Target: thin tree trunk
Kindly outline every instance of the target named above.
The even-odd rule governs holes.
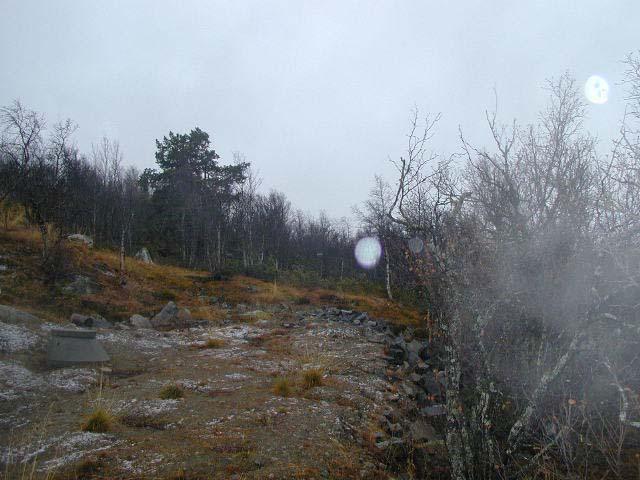
[[[391,289],[390,276],[390,260],[386,246],[386,243],[384,243],[383,246],[385,256],[386,264],[386,289],[387,295],[389,300],[393,300],[393,297]]]
[[[120,285],[122,286],[126,284],[125,260],[125,228],[123,227],[121,231],[120,250]]]
[[[47,225],[45,222],[41,221],[40,223],[39,221],[39,228],[42,240],[42,258],[43,260],[47,260],[48,254],[48,230]]]
[[[462,368],[460,352],[456,345],[460,344],[455,340],[461,337],[462,323],[459,312],[455,310],[451,314],[450,322],[443,333],[447,336],[445,349],[448,361],[445,368],[446,384],[446,401],[447,417],[446,442],[451,469],[451,478],[455,480],[471,480],[475,478],[473,468],[473,455],[471,450],[469,433],[461,396],[461,386]]]
[[[216,251],[217,257],[217,264],[218,268],[221,268],[221,263],[222,265],[221,258],[221,231],[220,224],[218,224],[217,231],[217,253]]]

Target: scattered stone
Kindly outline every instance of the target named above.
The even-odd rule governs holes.
[[[427,373],[422,375],[418,385],[423,388],[425,392],[429,395],[434,396],[438,396],[442,394],[441,382],[437,381],[433,373]]]
[[[253,310],[255,311],[246,312],[239,315],[242,317],[249,317],[257,319],[262,320],[270,319],[272,315],[270,313],[260,310]]]
[[[387,421],[395,423],[398,419],[399,418],[397,414],[393,409],[388,408],[383,412],[383,416],[387,419]]]
[[[179,326],[186,326],[191,323],[192,319],[192,317],[189,309],[185,308],[180,308],[177,315],[177,319],[179,323]]]
[[[411,398],[415,398],[417,390],[413,385],[412,383],[408,382],[402,382],[400,385],[400,390],[407,396]]]
[[[105,319],[105,318],[97,314],[90,315],[90,316],[75,313],[70,316],[70,322],[79,327],[86,328],[113,328],[113,324]]]
[[[394,464],[400,464],[405,462],[407,454],[406,447],[404,440],[400,438],[391,438],[391,439],[376,443],[377,448],[384,452],[384,456],[389,463]]]
[[[151,256],[147,248],[143,247],[135,254],[135,258],[146,264],[153,264],[153,261]]]
[[[445,405],[441,404],[435,404],[437,405],[433,405],[425,407],[420,410],[421,414],[422,414],[429,417],[437,416],[446,415],[446,409]]]
[[[89,248],[93,247],[93,241],[91,237],[81,234],[72,234],[68,236],[67,235],[67,239],[73,242],[80,243],[87,245]]]
[[[148,318],[138,314],[135,314],[130,317],[129,322],[133,327],[141,329],[152,329],[153,326]]]
[[[408,352],[414,354],[421,359],[425,360],[427,355],[427,344],[414,339],[410,342],[406,344],[406,348]]]
[[[395,337],[391,342],[389,349],[389,353],[392,358],[398,363],[402,363],[407,357],[407,348],[406,343],[402,337]]]
[[[423,420],[417,420],[411,424],[410,429],[410,435],[413,442],[421,443],[424,442],[429,442],[440,439],[432,426]]]
[[[403,432],[403,428],[401,424],[399,423],[393,423],[395,424],[390,424],[388,428],[389,433],[394,437],[401,437]]]
[[[17,309],[13,307],[4,305],[0,305],[0,321],[10,324],[25,326],[38,327],[42,323],[40,319],[33,315]]]
[[[101,273],[99,274],[105,275],[111,277],[115,277],[116,275],[105,262],[95,262],[93,265],[97,272]]]
[[[192,318],[189,310],[185,308],[178,308],[176,304],[172,301],[169,301],[161,311],[150,320],[151,324],[154,328],[168,328],[166,329],[183,328],[188,327],[192,322]]]
[[[413,351],[409,351],[407,355],[407,361],[410,368],[412,368],[416,366],[421,360],[419,356],[415,353]]]
[[[63,288],[64,292],[80,295],[86,295],[95,293],[99,290],[99,286],[92,280],[88,277],[81,275],[75,275],[74,280],[69,284]]]
[[[354,322],[354,323],[358,322],[358,324],[361,323],[367,322],[369,319],[368,314],[365,312],[361,312],[355,317]]]
[[[429,373],[429,367],[425,362],[421,361],[415,365],[414,370],[416,374],[422,375],[428,373]],[[416,383],[418,383],[417,380]]]
[[[203,302],[211,304],[215,304],[218,303],[219,299],[217,296],[199,295],[199,300],[203,301]]]
[[[400,399],[400,395],[396,393],[392,393],[394,394],[388,394],[386,395],[386,399],[391,402],[398,402]]]

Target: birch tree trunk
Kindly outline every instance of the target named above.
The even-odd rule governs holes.
[[[387,295],[388,299],[392,301],[393,297],[391,288],[390,275],[390,260],[386,246],[386,242],[383,242],[383,247],[385,256],[386,264],[386,271],[385,282]]]
[[[120,279],[120,285],[122,286],[126,284],[125,260],[125,230],[124,225],[121,230],[120,249],[120,263],[119,267]]]

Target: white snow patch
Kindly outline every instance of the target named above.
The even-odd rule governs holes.
[[[64,435],[60,442],[58,443],[56,453],[61,452],[70,452],[63,456],[54,458],[44,463],[39,471],[48,471],[56,469],[68,464],[76,462],[86,455],[106,450],[119,443],[114,436],[100,433],[78,432]]]
[[[165,399],[143,400],[132,399],[128,401],[123,401],[117,402],[114,406],[114,411],[118,413],[126,413],[130,415],[134,415],[146,417],[154,416],[172,411],[178,407],[180,400],[176,399]]]
[[[0,321],[0,352],[11,353],[32,348],[40,341],[40,337],[27,328],[19,325],[7,324]]]
[[[11,447],[6,447],[0,450],[0,461],[7,464],[20,463],[28,463],[49,452],[66,452],[64,456],[51,459],[43,464],[39,471],[52,469],[77,460],[88,453],[91,453],[109,448],[118,442],[114,436],[106,434],[85,432],[75,432],[38,440],[30,444]]]
[[[144,334],[134,333],[130,331],[116,331],[101,333],[97,334],[97,339],[101,341],[125,345],[138,351],[147,352],[161,349],[165,349],[174,347],[180,343],[151,330],[145,330]]]
[[[95,370],[84,368],[64,368],[50,373],[48,379],[51,386],[70,392],[79,393],[86,391],[87,387],[97,382],[97,375]]]
[[[0,391],[16,390],[19,391],[36,391],[46,386],[46,383],[41,376],[32,372],[25,367],[15,362],[6,362],[0,361]]]

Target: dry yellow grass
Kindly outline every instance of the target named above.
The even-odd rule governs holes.
[[[330,304],[338,307],[366,311],[374,317],[380,317],[397,323],[418,325],[425,320],[416,310],[371,294],[360,294],[334,291],[326,289],[299,287],[271,283],[240,275],[224,280],[212,280],[210,273],[157,263],[148,265],[128,256],[125,261],[127,283],[123,288],[119,281],[119,256],[117,251],[90,249],[83,245],[66,243],[68,257],[65,262],[69,271],[91,277],[99,285],[99,291],[91,295],[77,296],[61,295],[42,280],[40,265],[40,236],[36,230],[16,227],[8,230],[0,229],[0,250],[9,253],[17,262],[15,274],[10,285],[5,285],[0,296],[0,303],[7,303],[37,310],[41,305],[48,320],[62,320],[75,311],[94,311],[115,320],[123,320],[136,313],[148,316],[154,315],[169,298],[181,306],[188,307],[196,319],[221,320],[227,315],[224,310],[200,298],[200,294],[217,296],[227,303],[266,304],[287,303],[315,307]]]
[[[285,378],[277,378],[273,385],[273,392],[277,395],[281,396],[286,397],[290,396],[292,392],[292,388],[290,382]]]
[[[302,381],[304,389],[308,389],[320,386],[323,384],[323,370],[316,368],[312,368],[314,369],[309,369],[303,372],[303,377]]]
[[[223,347],[226,343],[224,340],[215,338],[209,338],[204,344],[201,348],[208,349],[215,349]]]
[[[178,399],[184,397],[184,391],[179,386],[174,384],[170,384],[163,387],[158,396],[162,399]]]
[[[94,433],[104,433],[111,430],[113,422],[113,418],[110,412],[103,407],[99,407],[90,414],[82,425],[81,430]]]

